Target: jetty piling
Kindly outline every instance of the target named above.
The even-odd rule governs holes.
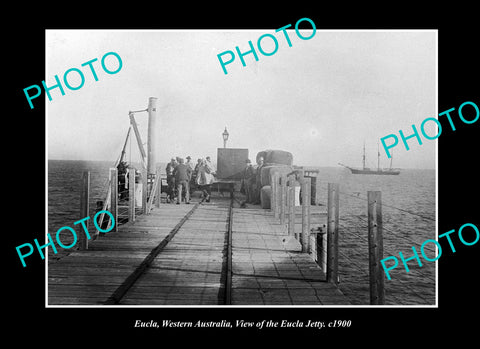
[[[370,301],[370,304],[377,305],[381,305],[385,304],[384,271],[380,264],[380,260],[383,259],[383,233],[382,212],[381,191],[368,191],[368,238],[369,260]]]
[[[317,263],[325,274],[327,274],[327,241],[326,224],[322,227],[318,227],[316,230],[312,229],[310,233],[310,252],[314,258]]]
[[[328,197],[327,220],[327,281],[338,284],[339,280],[338,271],[338,237],[339,215],[339,187],[338,183],[328,183]]]

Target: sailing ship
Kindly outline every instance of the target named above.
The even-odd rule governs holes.
[[[380,168],[380,154],[377,142],[377,169],[371,169],[366,166],[365,144],[364,142],[363,151],[363,168],[358,168],[350,167],[338,162],[338,164],[349,169],[352,174],[377,175],[397,175],[400,173],[400,169],[396,168],[392,168],[392,156],[390,159],[390,168]]]

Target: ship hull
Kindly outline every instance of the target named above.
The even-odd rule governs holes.
[[[356,169],[350,168],[348,167],[350,170],[352,174],[371,175],[399,175],[400,171],[392,170],[380,171],[376,170]]]

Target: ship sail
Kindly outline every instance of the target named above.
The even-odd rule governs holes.
[[[352,174],[377,175],[398,175],[401,171],[398,169],[393,169],[392,164],[393,154],[390,160],[390,169],[380,169],[380,155],[379,146],[377,142],[377,169],[375,170],[366,167],[366,162],[365,141],[364,143],[363,150],[362,163],[363,167],[361,169],[352,167],[339,163],[338,164],[349,169]]]

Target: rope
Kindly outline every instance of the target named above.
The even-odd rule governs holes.
[[[424,216],[419,214],[408,210],[396,207],[392,205],[387,204],[383,202],[382,201],[382,206],[388,207],[391,208],[396,209],[403,212],[408,213],[412,215],[420,217],[427,220],[434,221],[436,220],[426,216]],[[360,196],[360,194],[359,192],[356,196],[340,191],[340,194],[346,195],[351,197],[359,199],[364,201],[368,201],[368,199]]]
[[[397,238],[404,240],[410,244],[412,244],[412,241],[406,237],[385,227],[385,225],[383,225],[382,228],[383,229],[389,232]],[[364,228],[364,229],[368,229],[368,223],[369,222],[360,216],[354,215],[347,215],[350,217],[354,217],[366,223],[367,223],[367,224]],[[435,249],[431,248],[428,246],[424,246],[424,249],[433,252],[435,252]],[[345,229],[349,230],[346,228],[345,228]],[[384,237],[385,239],[385,234]]]
[[[340,224],[339,224],[342,229],[344,229],[349,232],[349,234],[356,236],[358,238],[368,244],[368,240],[364,237],[354,232],[348,228]],[[352,260],[351,256],[348,256],[341,252],[341,250],[339,250],[339,254],[343,255],[346,259]],[[384,252],[387,252],[391,254],[391,255],[395,255],[395,253],[384,247]],[[428,271],[425,269],[418,269],[417,271],[422,274],[426,273]],[[436,281],[434,279],[428,276],[423,275],[422,277],[426,278],[432,281]]]
[[[433,221],[435,222],[436,220],[429,217],[418,214],[407,210],[396,207],[382,203],[382,205],[387,207],[396,209],[406,213],[408,213],[412,215],[420,217],[427,220]]]
[[[355,224],[355,228],[347,227],[345,223],[339,221],[339,228],[346,231],[350,235],[368,245],[368,237],[359,233],[360,229],[367,231],[368,227],[368,220],[360,215],[349,214],[341,216],[354,217],[364,223],[363,225]],[[390,208],[430,221],[434,221],[436,220],[427,216],[420,214],[401,208],[392,205],[386,204],[382,202],[382,206]],[[413,241],[407,237],[386,227],[385,226],[386,220],[381,228],[390,233],[393,238],[401,239],[411,245],[413,245]],[[423,279],[430,280],[431,282],[435,282],[435,277],[430,277],[430,269],[420,268],[414,271],[421,274]],[[339,191],[340,194],[354,198],[368,203],[368,199],[362,196],[360,192],[350,193]],[[347,255],[340,250],[339,253],[343,258],[352,262],[353,258]],[[392,253],[392,251],[384,245],[384,252],[388,253],[394,257],[398,252]],[[436,253],[436,249],[429,246],[424,246],[424,250]],[[397,281],[406,286],[410,285],[409,282],[399,279]],[[368,274],[365,270],[358,269],[362,276],[368,276]],[[320,186],[321,189],[328,190],[327,187]],[[387,239],[390,235],[386,235]],[[385,240],[385,234],[384,236],[384,242]]]
[[[383,206],[395,209],[415,216],[431,221],[435,221],[437,220],[414,212],[401,208],[391,205],[382,202],[382,206]],[[340,194],[348,196],[357,199],[368,202],[368,199],[364,197],[360,196],[362,194],[358,191],[356,195],[354,195],[341,191],[339,191]],[[327,190],[327,188],[326,187],[322,187],[322,189]]]

